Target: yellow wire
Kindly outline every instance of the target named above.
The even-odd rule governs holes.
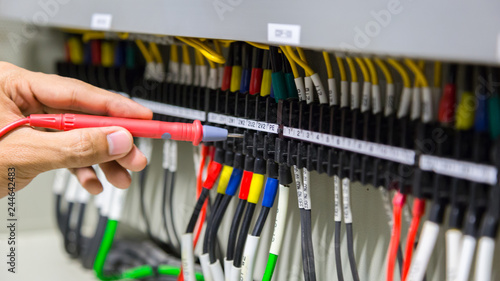
[[[425,69],[425,61],[423,60],[419,60],[418,62],[418,66],[423,72]]]
[[[187,45],[182,45],[182,53],[183,63],[189,65],[191,64],[190,56],[189,54],[189,50]]]
[[[348,64],[349,70],[350,68],[351,78],[351,82],[358,82],[358,79],[356,69],[354,63],[354,62],[350,57],[346,57],[346,60]]]
[[[306,63],[308,63],[307,60],[306,55],[305,57],[305,53],[303,49],[299,47],[296,48],[300,58],[302,60]]]
[[[378,75],[375,67],[371,59],[369,58],[364,58],[364,60],[369,69],[370,75],[372,82],[373,85],[378,85],[379,83],[378,79]]]
[[[179,62],[178,50],[176,45],[171,45],[170,50],[170,61],[175,62]]]
[[[202,42],[196,39],[190,38],[176,37],[177,39],[190,46],[199,50],[207,59],[212,61],[216,63],[223,64],[225,63],[225,58],[220,54],[219,54],[215,51]]]
[[[195,53],[195,65],[201,65],[200,56],[198,55],[202,54],[196,49],[194,49]]]
[[[374,58],[374,60],[377,65],[381,70],[384,75],[384,76],[386,80],[387,84],[393,84],[393,78],[391,74],[389,69],[388,68],[382,60],[378,58]]]
[[[151,54],[149,52],[145,45],[141,40],[138,39],[134,41],[137,45],[139,49],[147,63],[149,63],[153,62],[153,58]]]
[[[248,43],[248,44],[257,48],[265,50],[269,50],[269,46],[261,43],[252,42],[248,41],[245,42]]]
[[[442,63],[438,61],[437,60],[434,64],[434,87],[436,88],[440,88],[441,86],[442,68]]]
[[[341,58],[338,56],[336,56],[337,64],[339,69],[341,80],[342,81],[347,81],[347,77],[345,67],[342,58]]]
[[[287,58],[289,62],[292,69],[292,72],[294,76],[294,78],[299,78],[300,76],[297,66],[294,60],[292,59],[284,46],[280,46],[281,49]]]
[[[328,52],[324,51],[322,51],[324,60],[326,66],[328,79],[330,79],[334,78],[333,70],[332,67],[330,57]]]
[[[86,31],[88,32],[84,32],[82,37],[82,41],[86,43],[87,42],[91,40],[104,39],[105,39],[106,36],[104,32]]]
[[[83,63],[83,50],[82,45],[80,41],[77,37],[72,37],[68,39],[68,44],[70,51],[70,59],[72,63],[77,65]]]
[[[286,49],[290,57],[305,70],[306,74],[306,75],[310,76],[310,75],[314,74],[314,72],[310,66],[309,68],[309,65],[298,57],[297,56],[294,52],[292,48],[289,46],[285,46]]]
[[[417,82],[416,81],[417,86],[418,84],[422,86],[423,87],[428,87],[428,82],[425,76],[422,71],[414,61],[410,59],[404,59],[405,64],[409,67],[414,74],[416,78]]]
[[[114,44],[108,41],[103,41],[101,45],[101,64],[105,67],[109,67],[113,66],[114,62]]]
[[[150,52],[153,56],[157,63],[163,63],[163,59],[159,49],[156,43],[152,42],[149,43],[150,51]]]
[[[249,192],[247,199],[249,203],[257,204],[263,188],[264,184],[264,175],[260,174],[254,173],[251,180]]]
[[[233,172],[233,167],[225,165],[224,165],[220,174],[219,179],[217,190],[217,193],[221,194],[225,194],[226,189],[228,185],[231,176],[232,170]]]
[[[361,70],[363,77],[364,82],[370,82],[370,76],[367,68],[362,59],[358,57],[355,57],[355,60],[356,62],[359,66]]]
[[[400,75],[403,81],[403,83],[404,87],[409,88],[411,88],[411,81],[408,73],[401,63],[394,59],[387,59],[387,61]]]
[[[222,48],[219,40],[215,40],[214,38],[213,42],[215,49],[217,53],[222,54]]]
[[[230,44],[237,41],[233,40],[230,40],[218,39],[218,41],[222,43],[224,47],[227,47],[225,48],[229,47]]]

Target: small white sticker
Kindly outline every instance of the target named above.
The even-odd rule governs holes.
[[[268,23],[268,42],[274,42],[288,44],[300,44],[300,35],[301,27],[300,25],[284,24]]]
[[[91,22],[91,26],[90,24],[91,29],[96,30],[109,30],[111,29],[112,19],[112,15],[110,14],[106,14],[96,13],[92,15]]]

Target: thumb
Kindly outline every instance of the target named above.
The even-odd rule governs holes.
[[[134,148],[132,135],[126,130],[120,127],[103,127],[99,128],[94,128],[78,129],[66,132],[48,133],[44,132],[48,147],[50,151],[47,156],[53,159],[53,167],[50,169],[65,168],[74,168],[85,167],[110,161],[119,159],[127,155]]]

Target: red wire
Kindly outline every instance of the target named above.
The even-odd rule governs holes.
[[[389,246],[388,254],[387,275],[387,281],[392,281],[393,279],[395,264],[397,259],[397,255],[400,239],[401,231],[402,209],[405,203],[406,196],[397,191],[393,199],[393,228],[391,234],[391,238]]]
[[[403,271],[403,275],[402,280],[406,280],[411,263],[414,244],[417,233],[420,223],[421,218],[424,212],[425,206],[425,200],[416,198],[413,202],[412,215],[413,217],[409,228],[405,252]]]
[[[201,145],[201,159],[197,177],[196,188],[196,197],[198,198],[201,194],[202,190],[203,178],[203,173],[207,156],[209,153],[209,147],[205,146],[206,145]],[[207,203],[205,203],[200,213],[200,216],[197,223],[195,230],[196,234],[193,241],[193,248],[195,248],[197,244],[202,228],[206,215],[206,209]],[[183,270],[181,265],[181,270],[178,276],[177,281],[184,281],[183,274]]]
[[[1,129],[0,130],[0,138],[1,138],[9,132],[21,126],[29,123],[29,118],[24,118],[13,122],[6,126]]]

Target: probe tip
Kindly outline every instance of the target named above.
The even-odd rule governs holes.
[[[243,138],[244,136],[243,134],[231,133],[226,136],[229,138]]]

